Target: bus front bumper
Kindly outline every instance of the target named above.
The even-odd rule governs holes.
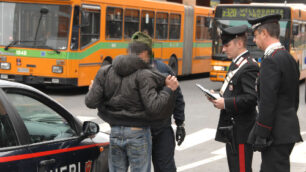
[[[215,71],[211,71],[210,74],[210,80],[212,81],[216,81],[223,82],[225,78],[226,74],[226,72]]]
[[[78,86],[78,82],[77,78],[65,78],[47,77],[34,76],[22,75],[14,75],[4,74],[0,74],[0,78],[4,80],[14,81],[17,82],[24,83],[30,85],[61,85],[74,86]]]

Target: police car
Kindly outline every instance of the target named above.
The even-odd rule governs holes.
[[[62,106],[45,94],[34,88],[23,84],[0,80],[0,172],[73,172],[108,171],[107,161],[109,145],[109,135],[99,132],[99,127],[96,123],[89,121],[82,123],[71,114]]]

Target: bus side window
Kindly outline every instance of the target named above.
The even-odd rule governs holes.
[[[79,27],[80,29],[79,20],[79,15],[80,7],[78,6],[76,6],[74,10],[73,21],[72,33],[71,40],[71,50],[77,50],[79,46]]]
[[[210,28],[211,18],[208,17],[198,16],[196,18],[196,39],[199,40],[211,39],[211,32],[210,34],[211,29]]]
[[[180,39],[180,35],[181,31],[180,32],[181,24],[181,15],[179,14],[170,14],[170,23],[169,34],[169,38],[172,40],[176,40]]]
[[[122,8],[108,7],[107,6],[106,15],[106,39],[122,39],[122,26],[123,14],[123,10]]]
[[[155,35],[156,39],[160,39],[164,40],[168,38],[168,13],[159,12],[157,13],[156,22],[156,33]]]
[[[130,39],[133,34],[138,31],[139,31],[139,27],[140,21],[139,16],[140,18],[140,14],[139,10],[135,10],[127,9],[125,10],[124,25],[124,38],[126,39]]]
[[[295,48],[299,48],[298,47],[300,44],[300,33],[301,35],[300,30],[300,25],[295,23],[295,25],[294,23],[292,29],[293,41],[293,45],[291,45]]]
[[[141,31],[144,32],[145,32],[153,38],[154,36],[154,20],[155,20],[154,16],[155,16],[153,11],[142,11],[141,18]]]
[[[100,7],[98,6],[93,6],[91,7],[83,8],[81,12],[81,35],[80,33],[81,39],[81,48],[83,48],[90,44],[91,44],[99,40],[100,38]]]

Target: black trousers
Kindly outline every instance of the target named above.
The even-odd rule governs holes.
[[[176,167],[174,159],[175,143],[174,132],[171,126],[169,126],[158,129],[151,128],[152,140],[152,160],[154,168],[154,172],[176,172]]]
[[[227,159],[230,172],[252,172],[252,163],[253,153],[252,146],[248,144],[239,144],[235,145],[236,147],[237,153],[234,154],[231,149],[230,144],[226,144],[226,147]]]
[[[267,150],[262,152],[261,155],[262,159],[261,168],[260,172],[290,172],[290,155],[293,149],[295,143],[290,143],[292,144],[273,145],[270,146]]]

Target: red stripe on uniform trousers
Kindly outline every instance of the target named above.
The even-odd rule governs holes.
[[[243,144],[239,144],[239,165],[240,171],[238,172],[245,172],[245,145]]]
[[[234,106],[236,110],[237,112],[238,110],[236,103],[235,98],[234,96],[234,98]]]
[[[272,129],[272,127],[262,124],[257,121],[256,123],[260,126],[266,128],[270,130]]]
[[[16,155],[4,157],[0,157],[0,163],[14,161],[33,158],[39,157],[56,154],[68,152],[84,149],[101,146],[105,146],[109,144],[109,142],[105,142],[107,143],[103,143],[88,145],[86,145],[74,147],[62,149],[58,149],[49,151],[40,152],[27,154]]]

